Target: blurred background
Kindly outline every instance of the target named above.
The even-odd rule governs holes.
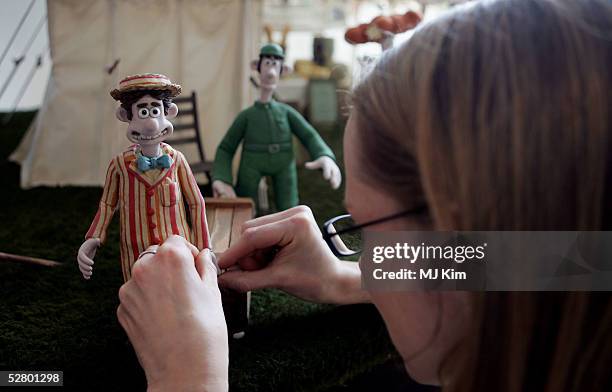
[[[347,93],[382,50],[378,42],[351,44],[344,37],[348,28],[372,21],[377,16],[401,14],[411,11],[424,15],[424,19],[432,18],[457,2],[424,0],[419,1],[257,0],[53,0],[0,0],[3,12],[0,17],[0,111],[6,113],[0,121],[4,126],[17,111],[41,110],[13,158],[22,165],[21,184],[25,188],[40,185],[101,185],[109,159],[127,144],[120,124],[114,117],[115,103],[107,94],[126,75],[148,72],[164,73],[183,86],[183,97],[196,93],[197,132],[201,138],[200,143],[181,148],[190,160],[211,159],[218,144],[237,112],[252,104],[256,96],[257,79],[248,66],[257,56],[260,45],[269,41],[280,43],[286,50],[286,61],[295,71],[283,78],[276,95],[277,99],[293,105],[315,124],[332,125],[342,122]],[[79,166],[55,164],[51,169],[48,165],[64,149],[78,150],[71,163]],[[395,35],[396,46],[410,37],[411,30]],[[80,116],[67,115],[77,107]]]

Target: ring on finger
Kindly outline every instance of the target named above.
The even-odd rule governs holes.
[[[157,245],[153,245],[144,251],[140,253],[137,259],[138,260],[142,258],[144,256],[148,254],[155,255],[157,252],[158,247]]]
[[[216,254],[211,250],[209,248],[209,252],[211,257],[212,262],[216,268],[217,273],[217,277],[226,271],[223,270],[219,267]]]

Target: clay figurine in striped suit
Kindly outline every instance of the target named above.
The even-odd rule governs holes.
[[[172,98],[180,94],[181,85],[173,84],[166,76],[159,74],[141,74],[127,77],[120,82],[118,88],[110,92],[111,96],[121,103],[115,114],[119,120],[128,123],[127,138],[134,144],[111,160],[108,168],[102,197],[95,217],[78,252],[77,261],[84,278],[89,279],[92,275],[95,255],[98,248],[105,241],[107,228],[116,209],[120,211],[120,246],[122,271],[125,281],[130,279],[132,266],[142,252],[152,245],[159,244],[172,235],[183,236],[200,250],[210,247],[204,201],[188,163],[182,153],[163,142],[173,131],[173,126],[169,120],[178,114],[178,106],[172,102]],[[184,199],[187,203],[191,225],[189,225]]]

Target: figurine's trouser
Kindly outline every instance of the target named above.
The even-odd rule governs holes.
[[[259,152],[249,152],[243,151],[239,168],[236,189],[237,196],[252,198],[258,206],[258,189],[260,181],[263,176],[270,176],[272,180],[272,185],[276,204],[276,208],[280,211],[296,206],[298,202],[297,171],[293,151],[283,151],[275,153]]]

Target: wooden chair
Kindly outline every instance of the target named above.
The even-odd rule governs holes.
[[[248,198],[205,198],[206,214],[210,238],[210,247],[217,256],[221,255],[226,249],[241,237],[240,229],[242,224],[253,217],[253,201]],[[250,309],[250,292],[242,293],[221,287],[222,303],[230,336],[236,339],[243,337],[248,325]]]
[[[212,160],[207,162],[200,134],[200,130],[197,106],[197,94],[193,90],[189,96],[180,96],[172,100],[179,106],[179,112],[176,118],[176,124],[174,124],[174,134],[172,138],[168,140],[168,143],[174,146],[178,146],[191,144],[195,144],[197,148],[200,160],[197,162],[188,162],[194,174],[202,173],[205,174],[210,184],[212,184],[211,173],[213,164]]]

